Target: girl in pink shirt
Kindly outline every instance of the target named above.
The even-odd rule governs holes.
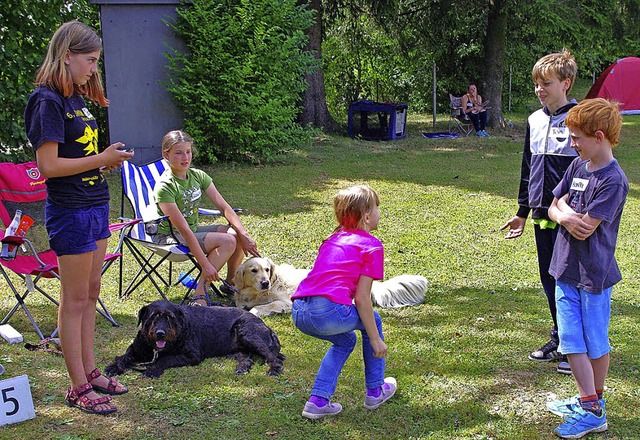
[[[297,328],[304,333],[333,343],[321,362],[309,400],[302,411],[303,418],[316,419],[340,413],[342,406],[338,403],[330,403],[341,369],[356,345],[356,329],[362,334],[366,392],[364,402],[365,409],[375,409],[392,397],[398,386],[393,377],[384,378],[387,347],[384,341],[381,317],[373,308],[371,298],[372,282],[383,278],[384,251],[381,242],[369,233],[377,228],[380,215],[378,207],[379,199],[374,190],[366,186],[354,186],[341,191],[334,197],[334,209],[339,225],[331,236],[322,243],[313,268],[292,297],[293,303],[292,318]]]

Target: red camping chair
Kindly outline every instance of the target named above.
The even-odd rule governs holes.
[[[47,194],[45,179],[40,174],[35,161],[21,164],[0,163],[0,219],[6,229],[11,222],[15,211],[19,209],[35,221],[25,238],[5,236],[5,231],[0,230],[0,238],[3,244],[10,243],[20,247],[14,258],[0,258],[0,273],[9,286],[17,302],[0,323],[5,325],[18,309],[22,308],[40,338],[44,340],[44,335],[25,304],[25,300],[29,294],[38,291],[57,306],[59,302],[38,284],[43,278],[59,278],[56,254],[49,247],[44,224],[44,205]],[[100,298],[97,311],[114,326],[119,326]],[[105,256],[102,272],[104,273],[121,254],[116,252]],[[22,295],[5,269],[21,278],[25,286]],[[52,337],[57,333],[57,328],[51,335]]]

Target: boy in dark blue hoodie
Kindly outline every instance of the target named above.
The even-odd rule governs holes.
[[[560,52],[549,54],[538,60],[532,69],[532,78],[535,85],[535,92],[543,107],[529,116],[525,138],[518,200],[519,208],[517,214],[502,226],[501,231],[508,228],[507,239],[517,238],[522,235],[529,212],[532,215],[537,252],[540,277],[547,299],[553,323],[550,340],[537,350],[529,353],[529,359],[540,362],[559,361],[557,372],[571,375],[571,370],[566,358],[558,350],[558,339],[555,296],[555,279],[548,273],[558,229],[557,225],[548,217],[548,210],[553,200],[552,192],[577,154],[571,147],[570,137],[564,122],[567,112],[578,103],[567,98],[577,76],[577,67],[576,60],[566,48]]]

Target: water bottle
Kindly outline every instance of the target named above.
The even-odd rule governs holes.
[[[7,228],[5,232],[5,236],[14,236],[20,224],[22,215],[22,210],[16,210],[13,220]],[[0,252],[0,258],[6,259],[10,259],[14,258],[17,251],[17,245],[11,245],[7,243],[3,243],[2,248]]]
[[[183,272],[179,274],[179,280],[182,284],[188,288],[193,289],[195,289],[197,285],[198,280],[190,275],[187,274]]]

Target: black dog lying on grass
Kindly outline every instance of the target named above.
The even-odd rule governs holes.
[[[129,368],[145,368],[142,375],[152,378],[157,378],[168,368],[199,364],[207,357],[228,356],[239,361],[235,373],[239,375],[248,373],[254,362],[253,357],[262,358],[269,366],[268,375],[277,375],[282,372],[285,356],[280,353],[281,346],[276,334],[259,318],[248,312],[234,307],[210,307],[180,306],[168,301],[156,301],[140,309],[138,324],[142,326],[135,339],[122,356],[118,356],[104,371],[110,376],[120,374]]]

